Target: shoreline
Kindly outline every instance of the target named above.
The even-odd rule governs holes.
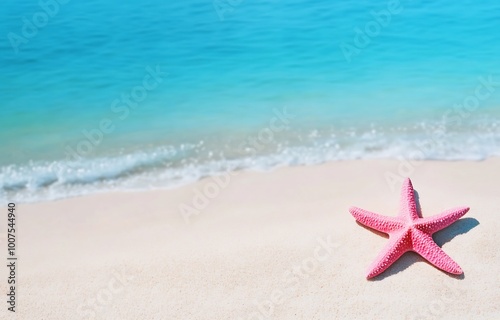
[[[86,193],[63,196],[50,199],[44,199],[33,201],[19,201],[15,198],[9,200],[8,198],[4,199],[5,204],[12,202],[20,204],[37,204],[62,201],[69,199],[74,199],[90,197],[106,194],[115,194],[126,193],[124,194],[163,191],[169,191],[196,185],[208,180],[217,180],[217,177],[230,176],[234,176],[242,174],[263,173],[270,173],[289,168],[297,168],[323,166],[332,165],[336,163],[355,162],[376,162],[397,163],[395,167],[387,172],[391,173],[386,180],[393,180],[393,184],[397,181],[402,181],[402,179],[410,175],[420,166],[427,163],[465,163],[500,162],[500,157],[496,156],[491,156],[485,159],[471,160],[411,160],[407,159],[399,160],[388,158],[333,160],[314,164],[302,164],[292,165],[288,164],[276,165],[266,169],[246,168],[235,170],[223,171],[190,181],[179,182],[171,185],[161,186],[156,185],[147,187],[132,187],[126,188],[116,187],[109,189],[100,189]],[[224,188],[224,183],[220,182],[220,188]]]
[[[372,282],[365,279],[365,270],[385,244],[388,239],[358,225],[347,209],[354,205],[386,215],[396,215],[399,205],[399,181],[388,182],[385,176],[387,172],[397,175],[402,162],[395,160],[367,160],[334,162],[313,166],[282,167],[269,172],[242,171],[232,176],[217,193],[213,187],[217,178],[209,177],[195,183],[173,189],[132,192],[110,192],[39,203],[17,205],[19,232],[19,268],[18,315],[25,318],[55,319],[146,318],[226,319],[355,318],[426,319],[442,318],[451,319],[474,313],[476,319],[491,319],[498,315],[497,264],[499,258],[498,235],[500,204],[496,182],[500,177],[500,160],[447,162],[431,161],[415,162],[410,176],[419,195],[424,218],[453,207],[467,205],[472,208],[467,215],[435,236],[437,244],[461,266],[465,273],[463,279],[452,277],[428,264],[416,254],[407,253],[383,274]],[[179,209],[183,203],[199,211],[186,219]],[[203,207],[201,196],[205,191],[212,192]],[[2,267],[1,276],[6,277],[6,270]]]

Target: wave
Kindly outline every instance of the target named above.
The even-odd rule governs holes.
[[[478,126],[475,130],[467,132],[447,132],[436,126],[430,130],[429,124],[421,123],[415,131],[407,128],[396,128],[382,131],[375,128],[359,131],[348,129],[342,132],[324,132],[313,130],[290,143],[290,139],[278,141],[268,148],[247,154],[231,154],[228,150],[235,149],[235,146],[226,146],[226,150],[218,149],[217,144],[209,145],[201,141],[196,144],[181,144],[177,146],[165,146],[146,151],[138,151],[119,155],[76,160],[37,161],[0,167],[0,202],[34,202],[52,200],[114,190],[143,190],[175,187],[195,181],[208,176],[236,170],[269,170],[281,166],[313,165],[330,161],[364,159],[401,159],[454,161],[455,160],[481,160],[491,157],[500,156],[500,126],[493,124],[486,126]]]

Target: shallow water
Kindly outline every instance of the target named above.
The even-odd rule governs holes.
[[[144,188],[174,186],[229,169],[268,169],[281,165],[311,164],[346,159],[411,157],[446,160],[479,159],[500,155],[500,7],[499,2],[447,1],[400,1],[396,6],[389,1],[244,1],[238,2],[192,0],[177,2],[149,0],[132,5],[116,1],[71,1],[43,7],[36,1],[8,1],[0,13],[0,63],[0,140],[4,149],[0,158],[0,199],[35,201],[121,188]],[[30,30],[27,26],[34,18],[40,27]]]

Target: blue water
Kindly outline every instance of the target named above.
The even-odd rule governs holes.
[[[416,148],[420,151],[419,158],[444,160],[481,159],[500,155],[500,5],[497,1],[401,1],[394,7],[390,1],[271,1],[267,0],[219,1],[202,0],[171,1],[148,0],[130,4],[119,1],[10,1],[3,4],[0,14],[0,139],[2,147],[0,158],[0,200],[39,201],[113,189],[171,187],[228,169],[267,169],[282,165],[303,165],[335,160],[370,158],[408,158]],[[290,115],[283,130],[270,130],[276,111]]]

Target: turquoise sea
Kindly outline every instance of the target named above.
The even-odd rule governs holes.
[[[284,165],[306,165],[338,160],[376,158],[458,160],[480,160],[500,155],[500,1],[409,1],[199,0],[171,1],[150,0],[128,3],[120,1],[5,0],[0,11],[0,201],[41,201],[110,190],[164,188],[191,182],[208,175],[236,169],[265,170]]]

